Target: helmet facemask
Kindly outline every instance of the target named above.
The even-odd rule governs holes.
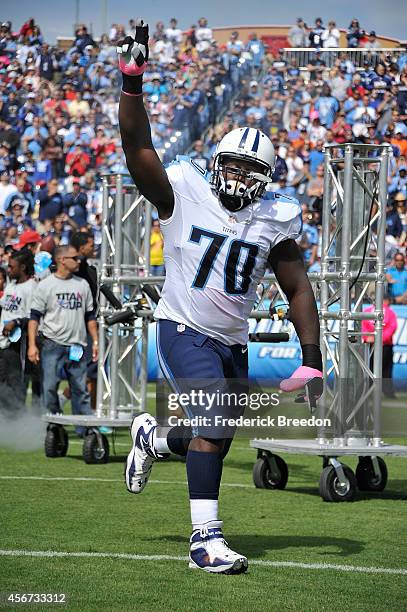
[[[232,212],[239,211],[262,197],[266,188],[267,184],[271,182],[271,177],[272,169],[268,164],[252,158],[241,155],[236,155],[232,153],[220,153],[215,157],[211,180],[211,185],[223,206],[228,210]],[[234,164],[234,161],[241,162],[241,161],[250,162],[251,169],[243,169]]]

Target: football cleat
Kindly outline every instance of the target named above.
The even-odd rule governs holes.
[[[128,491],[135,494],[141,493],[147,484],[151,471],[153,462],[157,459],[165,458],[167,455],[157,453],[154,448],[154,442],[157,425],[156,419],[148,413],[143,413],[134,417],[130,430],[131,435],[133,442],[132,448],[127,458],[125,469],[125,480]]]
[[[222,529],[222,521],[212,521],[204,525],[199,529],[194,530],[190,539],[190,558],[189,567],[193,569],[200,569],[206,572],[228,574],[238,574],[246,572],[248,568],[248,562],[247,558],[231,550],[228,545],[223,536]]]

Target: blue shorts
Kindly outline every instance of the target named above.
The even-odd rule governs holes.
[[[193,436],[197,436],[215,439],[224,439],[232,437],[236,428],[229,421],[237,418],[244,413],[244,397],[248,390],[248,347],[239,344],[228,346],[187,326],[168,320],[160,320],[157,324],[157,348],[159,364],[164,376],[175,395],[186,394],[190,397],[179,403],[187,418],[193,421],[190,424]]]

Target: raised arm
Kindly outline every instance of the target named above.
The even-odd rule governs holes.
[[[135,39],[128,37],[121,41],[117,49],[119,57],[119,66],[122,72],[123,84],[119,107],[119,121],[123,147],[129,172],[140,191],[158,210],[161,219],[167,219],[171,216],[174,205],[174,194],[162,164],[152,144],[150,127],[142,96],[142,76],[146,68],[148,57],[148,25],[141,20],[137,20]]]

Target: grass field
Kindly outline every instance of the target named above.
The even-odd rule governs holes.
[[[186,561],[190,523],[184,463],[170,460],[154,466],[151,483],[141,496],[132,496],[126,492],[122,479],[124,457],[128,448],[128,434],[123,431],[117,436],[116,455],[107,465],[85,465],[82,460],[80,440],[71,434],[68,456],[62,459],[47,459],[41,449],[23,453],[0,448],[0,513],[1,519],[0,592],[67,593],[68,610],[114,610],[229,611],[236,610],[399,611],[406,609],[407,591],[406,534],[407,458],[386,458],[390,481],[383,494],[359,494],[354,503],[327,504],[320,499],[317,487],[322,464],[319,458],[292,455],[284,457],[291,469],[286,491],[268,491],[253,488],[251,473],[256,451],[249,448],[247,439],[237,439],[225,463],[221,496],[221,515],[225,525],[225,534],[231,546],[249,557],[250,572],[242,576],[216,576],[190,570]],[[37,604],[37,610],[63,607]],[[346,461],[354,470],[356,457]]]

